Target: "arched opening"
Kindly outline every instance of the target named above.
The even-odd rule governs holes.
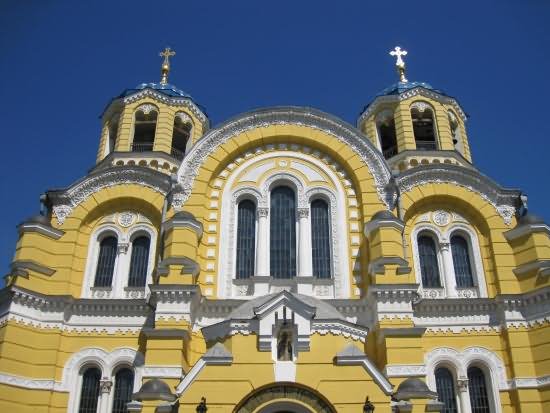
[[[150,237],[142,235],[135,238],[132,242],[130,267],[128,281],[128,287],[144,287],[146,283],[148,270],[150,246]]]
[[[281,186],[272,190],[271,194],[270,209],[270,268],[271,276],[275,278],[293,278],[296,274],[296,210],[295,195],[293,190],[285,186]]]
[[[451,237],[451,249],[456,282],[457,287],[462,288],[474,287],[474,275],[472,269],[469,244],[465,237],[458,234],[456,234]]]
[[[108,133],[107,154],[114,152],[116,144],[118,134],[118,130],[120,115],[115,113],[110,119],[108,123]]]
[[[439,271],[438,254],[436,244],[434,239],[430,234],[423,233],[418,236],[417,241],[420,267],[422,282],[422,286],[426,288],[441,288],[441,284]]]
[[[135,112],[134,127],[134,133],[132,147],[132,151],[139,152],[143,152],[152,151],[155,138],[156,126],[158,114],[156,110],[148,105],[144,105]]]
[[[114,271],[117,252],[118,239],[114,236],[107,236],[100,241],[98,257],[96,270],[94,283],[94,287],[111,287]]]
[[[454,147],[456,151],[463,152],[463,147],[459,124],[457,116],[453,112],[449,111],[448,114],[448,118]]]
[[[244,200],[239,203],[238,208],[237,236],[236,255],[236,278],[241,279],[248,278],[254,275],[255,265],[255,247],[256,225],[256,207],[253,201],[248,200]]]
[[[313,275],[318,278],[331,278],[331,259],[330,236],[330,223],[329,208],[327,202],[321,199],[316,199],[311,204],[311,228],[312,250],[312,257]]]
[[[440,367],[435,370],[436,389],[438,396],[439,401],[445,404],[441,412],[444,413],[458,413],[457,406],[458,406],[457,399],[457,395],[455,389],[454,379],[452,374],[446,367]]]
[[[491,413],[490,401],[487,389],[488,389],[485,374],[478,366],[470,366],[467,371],[471,410],[472,413]]]
[[[392,157],[397,154],[398,150],[397,145],[397,141],[395,125],[395,121],[392,112],[386,109],[377,116],[376,125],[379,138],[380,142],[381,150],[386,160]]]
[[[132,370],[128,368],[121,368],[115,375],[113,404],[112,413],[128,413],[126,404],[132,400],[132,396],[134,384],[134,374]]]
[[[417,150],[437,150],[437,144],[435,126],[434,111],[429,104],[422,102],[415,102],[411,107],[411,116],[413,125],[413,129]]]
[[[171,154],[175,159],[181,160],[184,158],[188,142],[190,137],[192,126],[191,121],[187,115],[182,113],[177,113],[174,120],[172,139],[171,150]]]
[[[91,367],[86,369],[82,375],[82,381],[80,395],[79,408],[78,413],[96,413],[100,394],[100,386],[101,372],[99,368],[95,367]]]

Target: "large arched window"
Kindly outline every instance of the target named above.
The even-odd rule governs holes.
[[[276,278],[290,278],[296,276],[296,215],[295,196],[293,191],[287,187],[277,187],[271,193],[270,230],[270,271],[272,276]]]
[[[468,243],[464,237],[460,235],[453,235],[451,238],[451,247],[456,283],[457,287],[461,288],[474,287],[474,280],[471,263]]]
[[[239,203],[238,208],[237,239],[237,244],[236,249],[237,253],[236,268],[236,277],[240,279],[247,278],[254,275],[255,259],[256,206],[251,200],[244,200]]]
[[[132,151],[141,152],[152,151],[154,143],[157,119],[157,112],[152,105],[143,105],[135,112],[134,130],[134,134],[132,146]]]
[[[134,380],[134,374],[132,370],[128,368],[123,368],[117,372],[115,376],[114,391],[114,395],[112,413],[126,413],[128,412],[126,404],[132,400],[132,395]]]
[[[468,368],[467,372],[468,380],[468,385],[470,397],[471,411],[473,413],[490,413],[490,403],[487,391],[487,388],[485,376],[482,370],[477,367],[473,366]]]
[[[415,102],[411,107],[411,115],[416,145],[416,150],[437,150],[434,114],[432,108],[427,103],[421,102]]]
[[[440,411],[443,413],[457,413],[457,401],[453,377],[450,371],[446,368],[440,367],[435,370],[436,388],[439,400],[444,404],[444,408]]]
[[[311,203],[311,219],[312,253],[313,275],[319,278],[331,278],[331,263],[329,209],[328,205],[324,200],[318,199]]]
[[[172,139],[171,155],[177,159],[182,160],[185,154],[188,141],[189,140],[192,127],[190,120],[187,115],[181,113],[176,115],[174,121]]]
[[[383,154],[385,159],[388,159],[392,157],[397,154],[397,142],[395,124],[394,118],[392,112],[387,110],[380,113],[377,117],[376,124],[380,142],[381,148]]]
[[[87,369],[82,376],[82,383],[79,406],[79,413],[96,413],[97,409],[100,392],[100,387],[101,371],[95,367]]]
[[[150,241],[149,237],[145,236],[139,236],[134,239],[132,243],[130,267],[129,273],[128,284],[129,287],[143,287],[146,283],[149,259]]]
[[[428,235],[423,234],[418,237],[418,249],[422,282],[423,287],[428,288],[437,288],[441,287],[437,251],[434,239]]]
[[[113,236],[107,236],[101,240],[100,244],[97,264],[94,285],[94,287],[111,287],[117,253],[117,238]]]

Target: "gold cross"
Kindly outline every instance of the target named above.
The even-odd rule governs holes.
[[[170,70],[170,65],[169,58],[176,55],[175,51],[171,50],[171,48],[170,47],[166,47],[164,51],[160,52],[159,56],[164,58],[161,68],[161,79],[160,83],[163,84],[167,84],[168,82],[168,74]]]

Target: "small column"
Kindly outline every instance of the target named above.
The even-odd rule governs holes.
[[[469,393],[468,384],[468,379],[464,378],[458,378],[457,381],[458,392],[460,407],[460,413],[471,413],[470,397]]]
[[[257,208],[258,226],[258,238],[256,256],[256,276],[264,277],[269,276],[269,255],[268,246],[269,222],[268,218],[269,214],[269,209],[265,207]]]
[[[298,258],[298,277],[312,277],[312,261],[311,238],[311,234],[309,218],[309,208],[298,208],[297,213],[299,221],[299,235]]]
[[[111,380],[105,378],[100,381],[100,391],[99,408],[98,413],[106,413],[109,411],[110,393],[113,383]]]
[[[449,242],[441,242],[439,245],[442,257],[443,271],[443,276],[445,280],[445,284],[446,294],[447,297],[457,297],[457,291],[456,282],[454,274],[454,267],[453,263],[451,250]]]

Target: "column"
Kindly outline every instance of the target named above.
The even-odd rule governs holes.
[[[443,274],[445,284],[446,296],[449,297],[457,297],[456,280],[454,274],[454,268],[450,246],[450,242],[441,242],[439,245],[441,253],[442,260]]]
[[[111,380],[104,378],[100,381],[100,393],[99,406],[98,413],[105,413],[109,412],[110,398],[110,394],[113,383]]]
[[[298,276],[303,277],[312,277],[312,259],[311,236],[309,217],[309,208],[298,208],[297,211],[299,222],[299,234],[298,257]]]
[[[258,236],[256,256],[256,276],[269,276],[269,247],[268,243],[269,227],[269,222],[268,217],[269,213],[269,209],[265,207],[257,208],[258,226]]]
[[[468,379],[464,378],[459,378],[457,381],[457,385],[460,407],[460,413],[471,413],[470,397],[469,393],[468,384]]]

